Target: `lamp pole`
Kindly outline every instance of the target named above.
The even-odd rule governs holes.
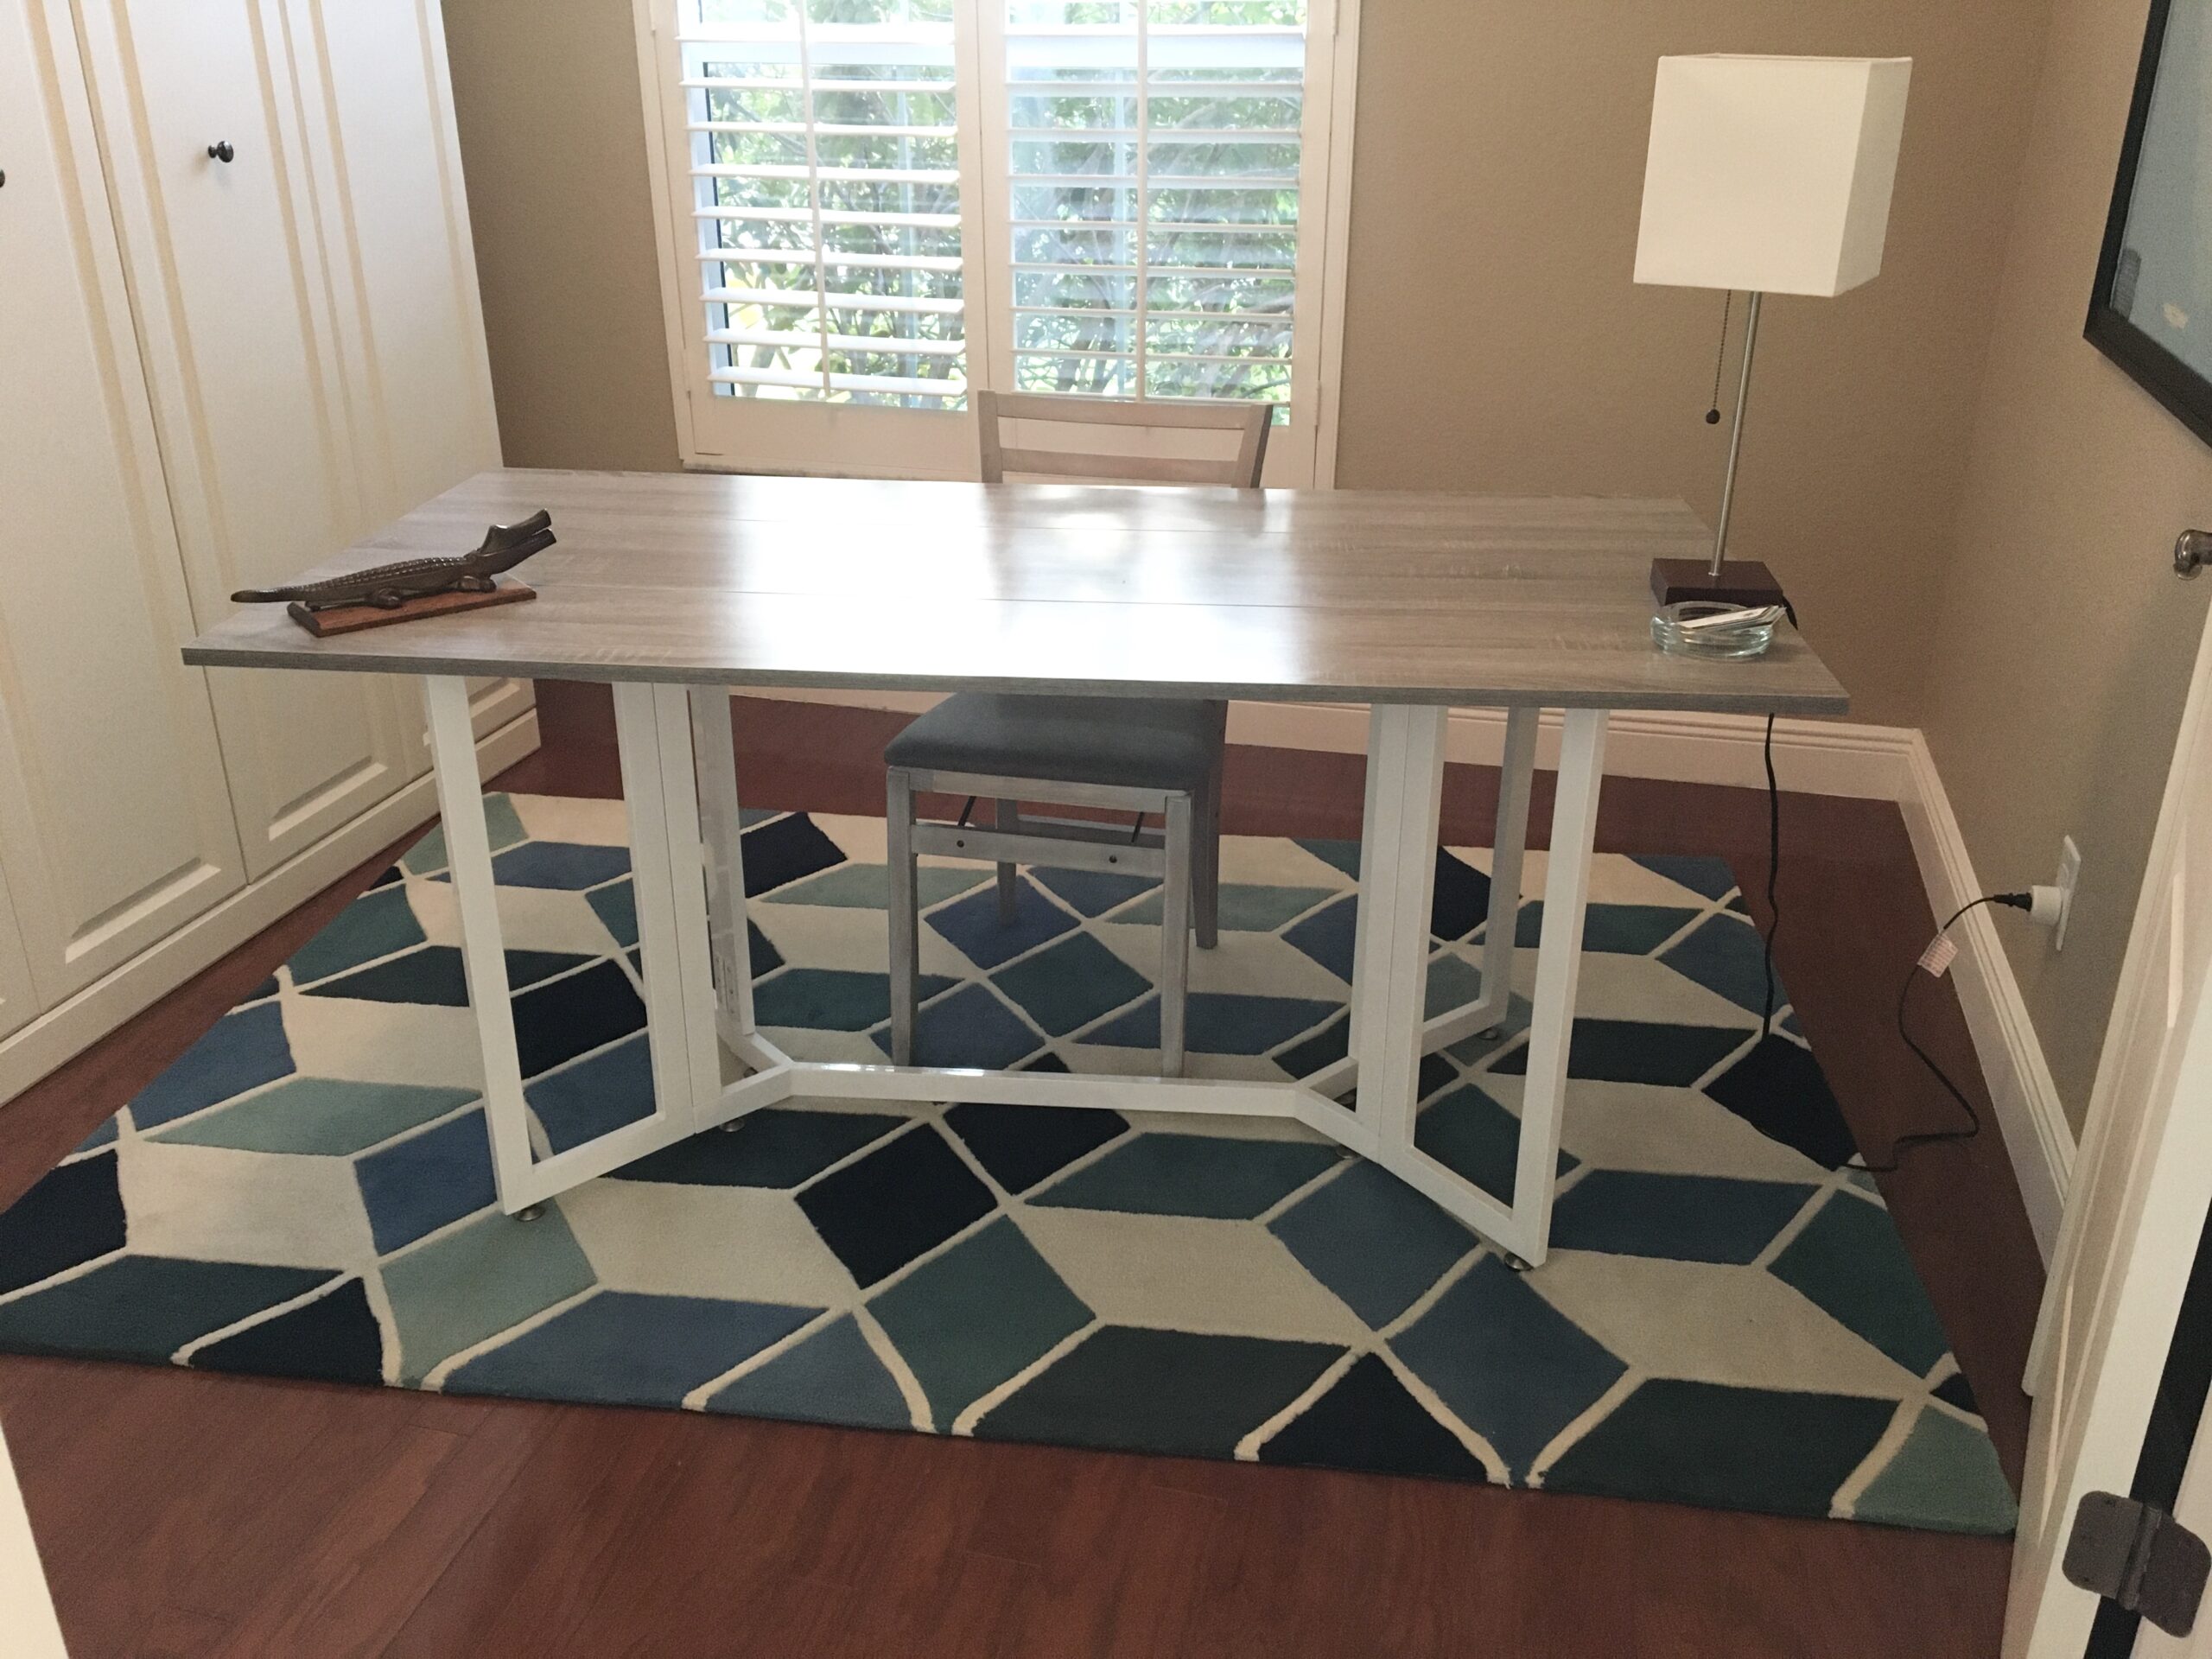
[[[1745,414],[1763,294],[1755,291],[1749,293],[1739,382],[1713,551],[1708,575],[1717,582],[1722,574]]]

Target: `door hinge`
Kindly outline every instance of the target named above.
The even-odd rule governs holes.
[[[2068,1580],[2145,1618],[2174,1637],[2186,1636],[2193,1626],[2212,1566],[2212,1553],[2202,1540],[2164,1510],[2107,1492],[2092,1491],[2082,1497],[2065,1548],[2061,1568]]]

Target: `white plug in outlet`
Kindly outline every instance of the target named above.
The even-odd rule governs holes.
[[[2063,949],[2073,901],[2080,877],[2082,855],[2071,836],[2063,838],[2061,856],[2055,884],[2060,893],[2060,907],[2053,934],[2053,950]]]

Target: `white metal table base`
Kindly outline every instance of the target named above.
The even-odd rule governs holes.
[[[794,1096],[931,1103],[946,1100],[1293,1117],[1388,1168],[1496,1244],[1534,1265],[1545,1257],[1606,723],[1603,710],[1571,710],[1566,716],[1538,955],[1516,1181],[1510,1204],[1470,1183],[1414,1145],[1417,1077],[1423,1054],[1502,1019],[1510,994],[1513,939],[1535,734],[1534,709],[1510,715],[1480,1003],[1432,1021],[1423,1019],[1446,709],[1384,703],[1371,712],[1349,1058],[1303,1084],[1092,1076],[793,1061],[754,1027],[729,698],[722,689],[618,682],[613,687],[655,1092],[653,1114],[559,1154],[540,1153],[524,1095],[477,760],[463,679],[435,676],[426,680],[433,753],[472,1005],[478,1022],[494,1173],[502,1208],[512,1215],[658,1148]],[[1331,1098],[1357,1077],[1357,1112]],[[725,1082],[721,1048],[750,1071]]]
[[[1493,855],[1478,996],[1475,1001],[1424,1020],[1421,1053],[1430,1054],[1498,1025],[1510,1012],[1523,866],[1539,717],[1535,709],[1522,708],[1508,711],[1492,852]],[[1332,1099],[1343,1096],[1358,1080],[1359,1059],[1356,1045],[1346,1057],[1303,1079],[1305,1086]],[[1366,830],[1370,836],[1375,829],[1374,751],[1371,738]]]

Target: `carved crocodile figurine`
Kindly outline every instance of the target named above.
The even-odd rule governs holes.
[[[491,526],[480,547],[467,555],[416,558],[314,582],[262,590],[241,590],[230,595],[238,603],[292,601],[312,612],[361,605],[384,609],[396,609],[408,600],[449,592],[489,593],[496,586],[493,578],[556,542],[549,512],[542,510],[512,524]]]

